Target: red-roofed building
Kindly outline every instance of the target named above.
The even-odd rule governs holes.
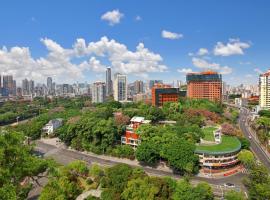
[[[142,124],[147,124],[151,122],[150,120],[145,120],[144,117],[142,117],[134,116],[130,121],[131,123],[126,127],[126,131],[124,136],[121,137],[121,143],[124,144],[130,145],[135,148],[140,144],[139,134],[136,133],[136,129]]]

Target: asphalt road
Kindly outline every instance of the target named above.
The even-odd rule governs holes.
[[[50,157],[62,164],[65,165],[75,160],[82,160],[90,165],[93,163],[97,163],[104,166],[112,166],[120,162],[94,157],[96,156],[86,155],[78,151],[73,151],[63,148],[58,148],[54,146],[37,140],[35,150],[41,153],[46,157]],[[236,185],[236,189],[246,191],[242,183],[242,178],[246,175],[244,174],[240,173],[229,177],[219,178],[210,178],[200,177],[196,176],[191,179],[191,184],[196,184],[203,181],[207,182],[211,185],[216,196],[223,196],[225,190],[229,190],[222,185],[225,183],[232,183]],[[149,166],[142,166],[145,171],[150,175],[163,177],[165,176],[169,176],[173,178],[178,179],[183,178],[178,175],[171,172],[168,172],[148,167]],[[30,197],[37,196],[41,189],[37,187],[31,194],[30,192]],[[28,199],[34,199],[33,197]],[[132,167],[137,167],[136,165]]]
[[[239,123],[241,129],[244,135],[248,140],[249,138],[250,143],[251,150],[254,152],[258,160],[262,163],[270,170],[270,160],[269,158],[264,151],[259,143],[255,138],[254,136],[250,131],[247,124],[247,120],[249,115],[249,110],[245,108],[242,108],[240,112]],[[250,138],[248,137],[252,137]]]

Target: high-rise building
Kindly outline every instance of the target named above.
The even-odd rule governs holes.
[[[30,80],[29,83],[29,92],[31,95],[34,94],[35,85],[33,80]]]
[[[25,80],[22,80],[22,94],[23,96],[27,96],[30,95],[30,91],[29,82],[27,79],[23,79]]]
[[[204,71],[206,72],[194,73],[189,73],[186,75],[187,89],[187,97],[192,98],[203,99],[207,99],[213,101],[222,101],[222,76],[216,72],[210,71]]]
[[[5,90],[7,95],[13,94],[14,87],[13,86],[13,76],[11,75],[4,75],[3,78],[3,86],[2,86],[4,90]]]
[[[53,86],[52,77],[47,77],[47,86],[48,94],[51,95],[52,94]]]
[[[92,88],[92,102],[95,103],[103,103],[105,101],[106,91],[105,83],[100,81],[96,81],[98,82],[93,83]]]
[[[262,74],[260,74],[259,79],[259,93],[260,95],[259,100],[259,104],[262,109],[270,109],[270,70],[268,70],[268,71]]]
[[[117,74],[114,75],[114,81],[113,85],[114,99],[116,101],[126,101],[127,99],[127,76],[122,74],[117,73]]]
[[[155,106],[159,106],[157,107],[164,106],[162,105],[166,102],[178,102],[178,100],[180,96],[180,92],[178,88],[173,88],[169,85],[157,83],[152,88],[152,105]]]
[[[113,93],[113,85],[111,77],[111,69],[109,66],[106,71],[106,96],[111,96]]]
[[[140,80],[136,80],[134,83],[134,93],[136,94],[143,93],[143,90],[144,86],[143,81]]]
[[[151,90],[155,84],[163,84],[163,81],[161,80],[149,80],[148,89],[149,90]]]

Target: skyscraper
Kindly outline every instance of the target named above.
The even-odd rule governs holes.
[[[192,98],[203,99],[207,99],[213,101],[222,101],[222,76],[219,74],[215,72],[211,71],[204,71],[206,72],[196,73],[189,73],[186,75],[187,89],[187,97]]]
[[[29,91],[30,95],[34,94],[34,89],[35,85],[33,80],[30,80],[29,83]]]
[[[262,109],[270,109],[270,70],[265,73],[261,74],[260,73],[259,80],[259,93],[260,95],[259,100],[259,104]]]
[[[126,101],[127,99],[127,76],[119,73],[118,73],[114,75],[114,81],[113,85],[114,99],[116,101]]]
[[[22,95],[25,96],[30,95],[29,85],[29,81],[27,79],[23,79],[25,80],[22,80]]]
[[[3,78],[3,88],[6,92],[8,96],[9,95],[12,94],[14,88],[13,85],[13,76],[11,75],[4,75]]]
[[[136,80],[134,83],[134,90],[135,94],[143,93],[143,88],[144,86],[143,81],[139,80]]]
[[[52,79],[51,77],[47,77],[47,86],[48,94],[51,95],[52,93],[53,87],[52,89],[53,84]]]
[[[96,81],[98,82],[93,83],[92,88],[92,102],[95,103],[103,103],[105,101],[106,91],[105,83],[100,81]]]
[[[111,77],[111,69],[109,66],[106,71],[106,96],[111,96],[113,93],[113,85]]]

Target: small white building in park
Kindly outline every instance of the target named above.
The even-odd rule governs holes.
[[[59,118],[57,119],[53,119],[48,122],[42,129],[43,133],[49,135],[53,134],[55,130],[61,126],[62,126],[63,119]]]

